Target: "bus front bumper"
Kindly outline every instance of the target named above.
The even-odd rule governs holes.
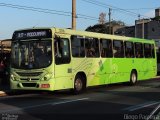
[[[53,91],[54,89],[54,84],[49,82],[23,82],[15,81],[11,81],[11,89],[16,90],[42,90]]]

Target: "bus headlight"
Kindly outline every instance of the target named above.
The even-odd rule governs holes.
[[[18,81],[18,78],[13,74],[11,74],[11,79],[14,81]]]
[[[47,73],[42,79],[42,80],[47,81],[54,75],[50,73]]]

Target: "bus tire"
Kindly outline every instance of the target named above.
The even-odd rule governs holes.
[[[130,75],[130,85],[135,85],[137,82],[137,75],[136,71],[133,70]]]
[[[86,88],[85,83],[85,82],[84,78],[80,75],[76,75],[74,82],[74,86],[73,91],[74,94],[79,94],[83,92],[84,92],[85,88]]]

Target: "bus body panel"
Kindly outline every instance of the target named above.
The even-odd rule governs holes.
[[[113,57],[109,58],[104,58],[100,57],[90,58],[85,56],[81,58],[75,57],[72,56],[71,36],[76,35],[86,37],[90,37],[97,38],[100,40],[101,38],[106,39],[110,39],[111,41],[116,40],[130,41],[134,43],[138,42],[143,43],[147,43],[155,45],[156,44],[152,41],[147,41],[143,39],[124,37],[122,36],[108,35],[96,33],[88,32],[77,31],[65,29],[52,28],[48,28],[52,31],[52,52],[54,49],[54,42],[55,42],[57,38],[64,38],[69,40],[70,56],[70,62],[63,64],[57,64],[55,63],[54,52],[52,54],[52,64],[48,67],[35,70],[27,70],[17,69],[11,68],[11,80],[10,78],[11,85],[11,89],[28,90],[46,90],[51,91],[55,90],[70,89],[74,88],[74,82],[75,78],[78,73],[83,72],[86,76],[86,86],[92,86],[109,84],[113,83],[128,82],[130,81],[130,77],[132,70],[138,71],[137,72],[138,81],[139,80],[145,80],[153,77],[156,76],[156,71],[157,67],[156,60],[156,56],[155,54],[155,58],[125,58],[127,57],[121,58],[117,58]],[[41,72],[42,73],[36,76],[32,75],[24,76],[17,73],[35,73],[35,71]]]
[[[72,67],[71,64],[65,64],[61,65],[55,65],[55,86],[54,90],[65,89],[72,88],[73,84],[72,70],[71,72]]]

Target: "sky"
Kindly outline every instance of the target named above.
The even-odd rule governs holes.
[[[12,35],[15,30],[27,28],[38,27],[52,27],[67,28],[71,28],[71,18],[72,4],[72,0],[0,0],[0,40],[13,38],[12,37]],[[153,17],[155,16],[154,9],[160,7],[160,0],[76,0],[76,10],[77,18],[76,23],[77,21],[77,27],[76,25],[77,30],[84,30],[89,26],[93,26],[93,25],[98,23],[98,19],[101,12],[106,13],[106,20],[108,20],[108,13],[110,7],[111,9],[111,19],[114,20],[120,20],[124,22],[129,26],[134,25],[134,21],[138,18],[138,14],[140,14],[142,18]]]

